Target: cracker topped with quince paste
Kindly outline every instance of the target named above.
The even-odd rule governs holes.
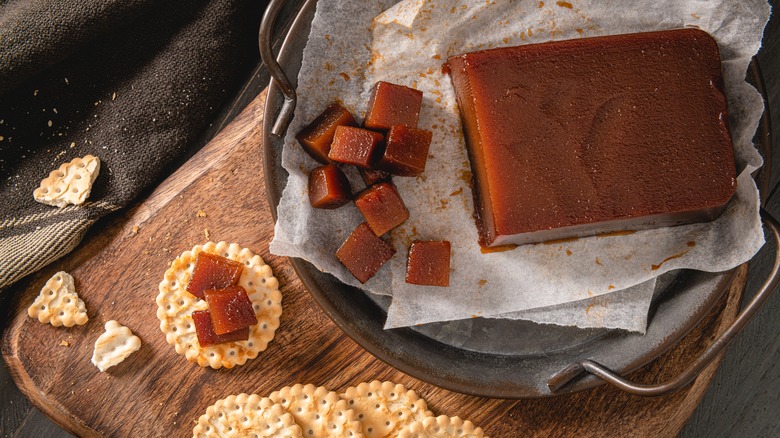
[[[265,349],[274,336],[282,310],[278,280],[273,275],[272,270],[259,255],[234,243],[218,242],[208,242],[183,253],[172,262],[159,286],[157,318],[168,343],[174,346],[177,353],[202,366],[232,368],[254,358]]]

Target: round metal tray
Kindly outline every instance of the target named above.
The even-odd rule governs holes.
[[[703,318],[729,287],[734,271],[716,274],[692,271],[680,271],[662,276],[659,280],[645,335],[616,330],[580,329],[520,321],[481,319],[432,324],[423,327],[383,330],[388,302],[342,283],[301,259],[291,259],[294,268],[307,289],[326,313],[344,332],[378,358],[412,376],[441,387],[466,394],[500,398],[526,398],[552,396],[589,389],[604,383],[594,375],[577,378],[582,371],[597,372],[587,365],[594,363],[620,374],[625,374],[646,364],[673,346]],[[283,74],[274,68],[268,35],[281,2],[273,0],[266,14],[260,40],[264,59],[274,77],[269,87],[263,124],[264,168],[269,200],[274,215],[288,175],[281,166],[282,139],[271,133],[285,130],[285,122],[276,118],[280,111],[290,114],[294,105],[294,83],[286,84],[286,78],[297,78],[316,5],[316,0],[308,0],[298,13],[276,58]],[[765,157],[772,151],[767,130],[762,137]],[[451,332],[470,330],[471,335],[453,342]],[[764,289],[774,290],[777,274],[776,270]],[[282,93],[288,95],[286,105]]]

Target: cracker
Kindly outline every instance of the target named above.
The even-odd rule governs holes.
[[[28,316],[38,319],[42,323],[49,323],[56,327],[60,326],[71,327],[76,324],[81,325],[85,324],[88,320],[85,304],[78,296],[75,289],[73,276],[61,270],[49,279],[34,302],[28,309]]]
[[[436,417],[427,417],[420,421],[416,421],[398,435],[399,438],[485,438],[483,430],[467,420],[465,421],[458,417],[449,417],[443,415]]]
[[[285,411],[281,405],[273,403],[269,398],[263,398],[254,394],[250,395],[244,393],[237,395],[232,395],[218,401],[213,405],[208,407],[206,413],[199,418],[193,430],[193,438],[225,437],[252,438],[268,437],[289,438],[303,437],[301,429],[295,422],[291,414]]]
[[[130,355],[141,347],[141,340],[133,334],[131,330],[114,320],[111,320],[105,323],[105,332],[99,336],[95,344],[91,362],[102,372],[106,371],[107,369],[120,363]]]
[[[82,158],[75,158],[70,162],[61,165],[58,170],[52,171],[47,178],[41,181],[40,186],[33,192],[34,200],[51,206],[64,207],[69,204],[80,205],[90,196],[92,184],[99,174],[100,166],[100,159],[89,154]]]
[[[285,387],[271,394],[268,398],[284,407],[286,411],[292,414],[296,422],[302,429],[303,435],[307,437],[329,437],[362,438],[361,425],[356,415],[348,406],[347,402],[341,399],[338,394],[323,387],[316,387],[310,384],[305,385],[297,384],[291,387]]]
[[[403,385],[386,382],[373,381],[369,383],[362,383],[355,387],[348,388],[340,397],[348,402],[348,406],[354,410],[363,426],[362,431],[367,438],[394,437],[401,431],[416,421],[422,420],[426,417],[432,416],[425,401],[417,396],[414,391],[406,389]]]
[[[273,339],[282,310],[278,279],[274,277],[271,269],[259,255],[255,255],[252,251],[235,244],[209,242],[204,245],[195,246],[192,250],[186,251],[173,261],[159,286],[159,293],[156,300],[158,305],[157,316],[160,321],[160,328],[165,335],[167,342],[175,347],[177,353],[185,356],[189,361],[216,369],[244,364],[248,359],[252,359],[267,348],[268,343]],[[249,340],[201,347],[198,342],[194,323],[191,316],[193,311],[208,309],[207,303],[186,291],[186,287],[190,280],[197,256],[202,250],[244,263],[244,269],[238,284],[244,288],[254,307],[258,323],[249,327]]]

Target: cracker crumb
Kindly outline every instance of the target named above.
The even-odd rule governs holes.
[[[48,120],[47,125],[49,126],[47,127],[52,127],[53,125],[53,124],[52,120]]]
[[[197,217],[206,217],[207,215],[204,211],[199,209],[196,214]]]
[[[73,141],[70,145],[70,148],[74,148],[76,145],[75,141],[74,143]]]
[[[210,233],[208,229],[204,229],[204,234],[207,240],[210,240]]]
[[[137,225],[132,227],[132,233],[134,234],[138,234],[139,230],[139,228]]]
[[[64,340],[63,340],[61,341],[60,341],[59,345],[65,347],[69,347],[69,345],[70,345],[68,341]]]
[[[113,92],[112,95],[112,101],[116,99],[116,92]]]
[[[39,91],[38,89],[35,89],[33,95],[36,96],[38,95]]]

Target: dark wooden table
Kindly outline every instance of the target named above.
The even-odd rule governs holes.
[[[761,437],[780,436],[780,317],[780,294],[775,294],[729,349],[704,399],[681,433],[682,437]],[[0,367],[0,437],[71,437],[27,401],[11,379],[4,365]],[[772,125],[780,132],[780,18],[774,13],[765,33],[763,46],[758,56],[763,70],[772,117]],[[772,262],[770,251],[763,251],[750,263],[750,273],[745,300],[750,298],[767,272]],[[226,108],[212,130],[205,135],[204,142],[218,131],[248,100],[246,95]],[[780,184],[780,173],[776,170],[771,184],[772,190],[766,208],[776,217],[780,217],[780,191],[776,190]],[[267,74],[259,67],[246,86],[258,93],[267,81]],[[773,169],[780,169],[780,134],[773,140],[774,159],[772,165]],[[0,315],[5,315],[8,309],[9,297],[0,293]],[[780,7],[780,0],[772,0],[773,9]],[[285,27],[284,17],[278,26]],[[249,92],[249,98],[256,94]]]

